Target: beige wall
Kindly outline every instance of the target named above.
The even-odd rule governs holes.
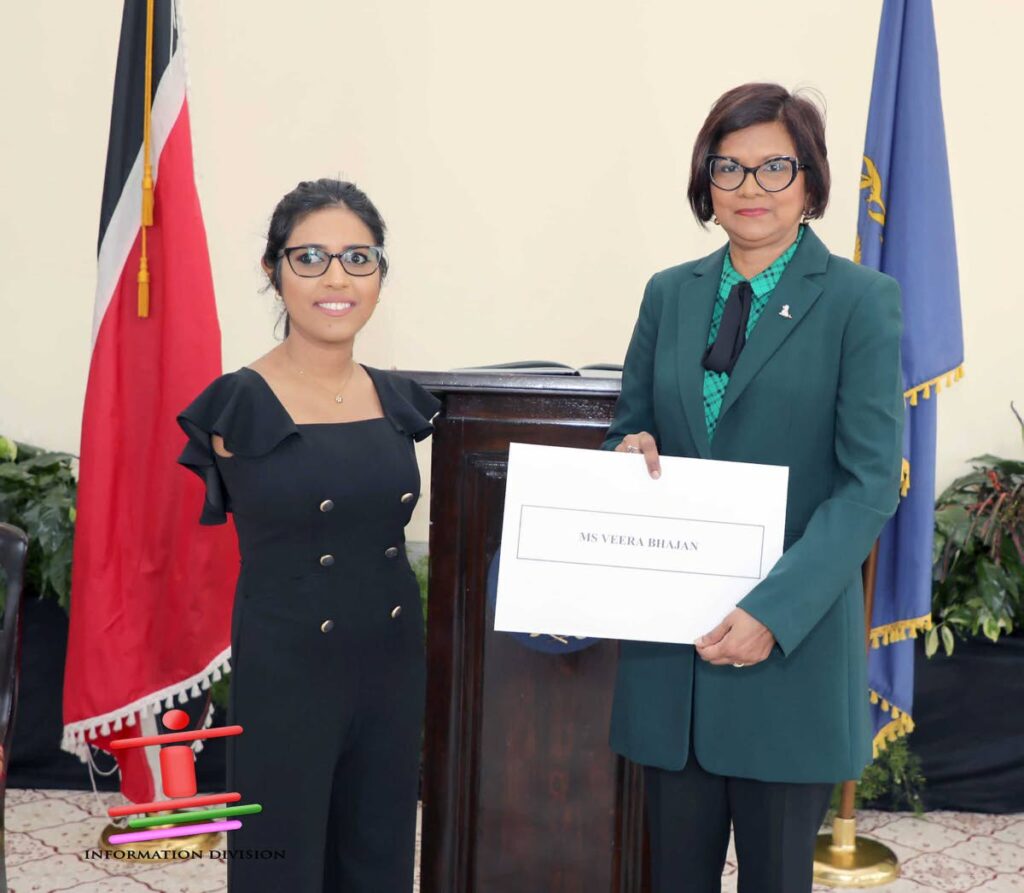
[[[880,4],[877,0],[806,0],[781,7],[741,0],[726,5],[655,0],[530,0],[500,5],[469,0],[386,0],[374,3],[191,0],[184,8],[197,181],[205,213],[224,339],[225,369],[236,368],[272,347],[272,300],[258,291],[261,241],[273,203],[299,180],[331,174],[353,179],[369,192],[388,220],[393,271],[377,316],[362,336],[356,354],[371,365],[431,369],[527,358],[579,363],[621,361],[645,280],[653,271],[717,248],[722,234],[701,232],[684,206],[687,161],[693,137],[711,101],[731,85],[756,78],[816,87],[826,96],[834,186],[831,210],[817,230],[837,253],[851,253],[859,174]],[[0,285],[0,432],[57,449],[76,450],[89,353],[98,212],[121,1],[12,4],[0,35],[0,82],[5,85],[5,124],[0,141],[0,251],[5,259]],[[1021,226],[1019,69],[1024,4],[1007,0],[935,0],[960,261],[969,375],[940,399],[939,484],[961,471],[963,459],[982,452],[1021,453],[1021,443],[1007,403],[1024,404],[1024,370],[1020,358],[1023,287],[1014,269]],[[423,503],[409,538],[426,539]]]

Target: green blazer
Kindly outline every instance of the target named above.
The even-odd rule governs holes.
[[[900,297],[897,283],[889,277],[836,256],[808,229],[746,344],[728,384],[715,436],[709,444],[703,405],[701,364],[726,249],[655,274],[647,285],[625,361],[620,398],[603,449],[614,449],[625,435],[646,430],[654,436],[663,455],[789,466],[784,557],[739,605],[771,630],[778,644],[764,663],[744,668],[708,665],[690,645],[621,642],[611,727],[612,749],[639,763],[678,771],[688,762],[691,737],[699,764],[712,773],[769,781],[832,782],[858,777],[871,756],[861,564],[898,503],[904,405],[900,358]],[[791,318],[779,316],[786,304]]]

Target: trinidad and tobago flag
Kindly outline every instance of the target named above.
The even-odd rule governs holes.
[[[203,500],[200,482],[180,473],[175,461],[183,442],[174,415],[221,372],[220,336],[204,226],[194,180],[183,52],[174,0],[125,1],[116,71],[99,232],[98,271],[90,368],[83,419],[70,626],[64,692],[64,749],[89,760],[92,745],[109,751],[111,740],[156,732],[155,713],[202,693],[228,669],[231,601],[237,570],[237,549],[231,527],[200,527],[196,519]],[[160,790],[157,753],[119,751],[122,794],[134,803],[156,799]]]

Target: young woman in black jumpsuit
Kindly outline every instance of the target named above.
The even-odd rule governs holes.
[[[412,381],[353,362],[353,339],[375,309],[386,268],[383,221],[365,195],[349,183],[324,180],[301,184],[281,200],[272,218],[263,265],[287,315],[285,341],[251,365],[216,379],[178,418],[190,439],[179,461],[205,479],[207,493],[200,523],[217,525],[233,513],[242,560],[233,616],[230,721],[244,726],[244,733],[229,743],[228,788],[264,808],[231,834],[228,879],[231,893],[408,893],[412,888],[420,735],[424,706],[423,624],[417,583],[405,555],[403,530],[418,499],[420,482],[412,442],[428,436],[439,402]],[[284,859],[246,858],[246,851],[284,850]]]

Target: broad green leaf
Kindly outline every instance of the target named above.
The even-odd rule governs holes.
[[[1005,575],[1000,567],[981,558],[978,562],[978,590],[988,611],[993,615],[1001,614],[1005,609],[1007,594]]]
[[[946,626],[941,626],[941,632],[942,642],[946,655],[949,656],[953,653],[955,641],[952,631]]]
[[[45,452],[37,455],[23,462],[19,463],[22,467],[33,470],[40,469],[46,469],[62,465],[67,462],[72,461],[75,457],[68,453],[56,452]]]
[[[970,514],[962,505],[950,504],[936,510],[935,515],[936,526],[945,533],[949,534],[958,527],[967,527],[970,523]]]
[[[1000,630],[998,622],[993,617],[989,616],[984,619],[982,626],[982,630],[985,636],[995,643],[998,639],[1000,634]]]
[[[6,481],[15,482],[24,486],[31,486],[31,476],[26,472],[21,464],[17,463],[2,463],[0,466],[0,482]]]
[[[1020,476],[1024,475],[1024,461],[994,457],[987,457],[993,460],[989,463],[1003,478],[1007,477]]]
[[[984,454],[967,460],[975,469],[988,469],[1005,460],[991,454]]]

